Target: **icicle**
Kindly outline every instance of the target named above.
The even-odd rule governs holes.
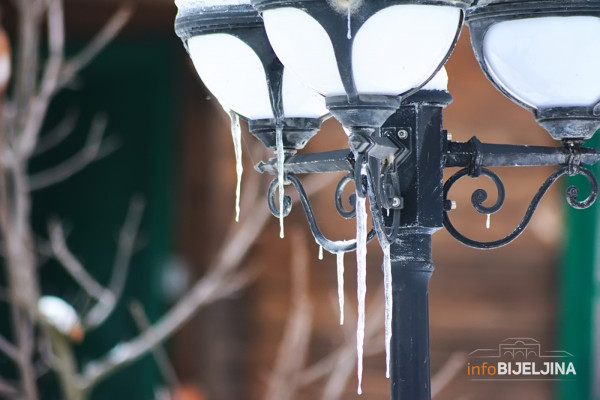
[[[357,368],[358,380],[358,386],[357,393],[362,395],[363,354],[365,319],[366,281],[367,225],[366,199],[357,195],[356,206],[357,242],[357,247],[356,251],[357,257],[357,286],[358,308],[357,337],[357,352],[358,364]]]
[[[338,292],[340,312],[340,325],[344,325],[344,302],[345,298],[344,293],[344,258],[345,252],[339,252],[336,254],[337,262],[337,272],[338,288]]]
[[[283,129],[279,122],[276,126],[276,141],[277,163],[278,172],[279,194],[279,208],[280,230],[280,237],[284,239],[284,170],[284,166],[285,156],[283,146]]]
[[[318,258],[319,260],[323,260],[323,247],[321,246],[319,246],[319,251]]]
[[[390,368],[391,350],[390,350],[392,334],[392,318],[393,304],[392,281],[391,261],[390,252],[390,243],[383,243],[382,248],[384,255],[384,263],[383,267],[384,277],[385,307],[385,340],[386,362],[386,377],[390,379]]]
[[[236,163],[237,184],[236,185],[236,198],[235,209],[236,215],[235,219],[239,223],[240,211],[241,183],[243,171],[242,158],[241,128],[238,114],[230,110],[226,109],[231,121],[231,132],[233,140]]]
[[[490,229],[491,223],[491,214],[487,214],[486,223],[486,229]]]
[[[351,14],[352,14],[350,5],[349,7],[348,5],[347,18],[347,38],[348,40],[352,39],[351,24]]]

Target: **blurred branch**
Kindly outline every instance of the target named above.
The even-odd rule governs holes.
[[[220,250],[216,262],[209,268],[209,272],[191,288],[189,292],[150,328],[131,340],[117,345],[105,355],[99,359],[86,364],[81,379],[82,386],[89,390],[104,378],[137,360],[157,344],[170,336],[185,323],[202,307],[228,296],[229,292],[223,290],[232,279],[239,275],[236,270],[245,256],[254,243],[267,222],[270,215],[264,203],[263,195],[256,198],[251,209],[256,211],[247,215],[242,222],[233,224]],[[331,178],[314,177],[307,180],[306,189],[307,193],[312,194],[331,183]]]
[[[345,313],[346,322],[343,327],[345,332],[346,342],[335,350],[300,373],[298,378],[300,386],[306,386],[328,375],[322,398],[326,400],[335,400],[340,399],[347,385],[349,379],[356,366],[356,315],[352,313]],[[374,296],[377,300],[370,305],[367,313],[370,317],[367,321],[365,332],[365,355],[377,354],[383,350],[383,340],[379,340],[383,331],[384,315],[383,286],[380,286]]]
[[[438,371],[431,379],[431,394],[433,400],[456,376],[460,370],[464,369],[467,358],[465,353],[458,352],[452,354],[445,364]]]
[[[112,301],[100,301],[89,311],[84,320],[84,324],[85,328],[90,329],[100,326],[112,312],[118,300],[122,295],[127,275],[129,271],[131,259],[133,255],[145,206],[145,201],[140,197],[134,197],[130,202],[129,207],[125,221],[119,235],[118,242],[117,252],[111,279],[108,288]]]
[[[8,399],[9,398],[19,398],[19,392],[16,387],[16,386],[1,378],[0,379],[0,396],[1,396]]]
[[[71,252],[67,247],[64,232],[62,225],[59,221],[54,220],[49,222],[48,227],[50,244],[54,256],[77,283],[86,291],[88,295],[99,301],[103,301],[107,294],[107,290],[98,283],[87,271],[75,256]]]
[[[18,380],[18,398],[39,399],[34,356],[44,349],[38,348],[36,339],[50,335],[35,311],[41,295],[37,270],[40,261],[37,256],[35,236],[31,224],[31,191],[66,179],[90,163],[111,151],[114,146],[101,143],[106,123],[94,126],[83,150],[64,163],[30,178],[28,174],[28,167],[33,154],[50,148],[65,138],[72,127],[69,120],[59,126],[57,132],[40,141],[40,133],[51,101],[58,91],[112,39],[124,24],[130,14],[130,6],[123,7],[78,55],[66,62],[64,57],[65,31],[63,0],[15,0],[16,24],[14,76],[0,121],[0,225],[8,289],[14,344],[9,347],[3,338],[0,346],[10,354],[14,348],[14,359]],[[67,248],[62,227],[56,222],[49,225],[53,255],[91,296],[105,300],[111,293],[95,281]],[[56,370],[62,383],[63,399],[81,399],[71,346],[67,339],[57,336],[52,338],[53,349],[57,356]],[[40,62],[41,39],[47,39],[48,56],[44,62]],[[41,35],[41,29],[45,26],[47,34]]]
[[[119,33],[129,20],[133,12],[133,5],[131,1],[128,1],[120,7],[105,25],[87,45],[75,56],[67,60],[63,68],[60,84],[62,86],[69,82],[76,74],[90,63]]]
[[[29,181],[30,190],[35,191],[61,182],[71,177],[92,163],[101,159],[116,150],[117,146],[115,141],[102,140],[106,129],[107,121],[104,116],[97,116],[92,123],[91,130],[86,143],[80,151],[70,158],[56,166],[34,174],[30,176]]]
[[[17,360],[18,358],[18,352],[15,346],[7,340],[7,339],[0,335],[0,351],[13,360]]]
[[[77,112],[69,111],[66,116],[62,119],[60,123],[49,132],[38,138],[35,148],[32,154],[34,156],[44,153],[59,144],[72,133],[76,126],[78,118]]]
[[[33,97],[27,115],[27,120],[19,137],[18,152],[22,155],[26,157],[30,156],[34,149],[51,99],[57,89],[59,78],[64,60],[64,46],[65,42],[64,19],[64,13],[62,0],[46,0],[47,30],[49,55],[44,68],[38,92]]]
[[[158,344],[152,348],[151,351],[158,367],[165,381],[172,391],[180,387],[179,379],[178,379],[174,368],[170,362],[167,354],[163,347],[159,344]],[[129,305],[130,312],[139,330],[144,331],[150,328],[151,325],[147,317],[142,304],[138,301],[134,301]]]
[[[312,326],[312,307],[308,290],[308,273],[309,261],[307,245],[304,236],[296,231],[292,231],[291,240],[294,245],[292,249],[292,309],[288,319],[275,364],[268,385],[265,400],[291,400],[298,386],[298,374],[304,366],[310,341]]]

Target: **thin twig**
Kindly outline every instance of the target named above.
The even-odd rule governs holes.
[[[128,1],[120,7],[105,25],[86,46],[75,56],[71,58],[65,63],[62,74],[60,85],[66,85],[69,81],[92,61],[118,34],[126,24],[130,18],[133,12],[133,6],[132,2]]]
[[[86,291],[88,295],[99,301],[105,301],[108,291],[97,282],[87,271],[75,256],[71,252],[67,247],[63,229],[61,223],[57,221],[50,221],[48,225],[49,237],[52,250],[55,257],[78,284]]]
[[[38,138],[35,148],[32,154],[34,156],[47,152],[59,144],[73,132],[76,126],[78,118],[78,113],[71,110],[67,114],[58,125],[54,127],[51,131]]]
[[[58,165],[34,174],[30,176],[29,181],[30,190],[34,191],[48,187],[66,180],[80,171],[92,163],[99,160],[115,151],[118,146],[116,141],[107,140],[103,140],[107,122],[105,116],[98,116],[92,124],[91,131],[83,148],[73,156]]]
[[[434,399],[456,376],[463,367],[464,369],[467,358],[466,353],[458,352],[452,354],[445,364],[440,369],[431,379],[431,395]]]
[[[293,231],[291,240],[294,244],[292,258],[292,310],[288,319],[272,374],[269,380],[268,387],[265,397],[266,400],[291,400],[299,384],[297,378],[304,365],[310,341],[312,325],[312,307],[308,290],[308,254],[306,241],[303,235],[297,231]]]
[[[99,302],[89,311],[84,320],[84,325],[88,330],[99,326],[110,316],[123,292],[130,265],[130,262],[133,255],[145,206],[145,201],[140,197],[134,197],[130,202],[129,207],[125,221],[119,235],[116,257],[110,282],[108,286],[108,290],[111,294],[112,298],[112,302]]]
[[[22,398],[19,396],[19,392],[15,385],[10,383],[4,379],[0,378],[0,396],[7,399]]]
[[[323,399],[334,400],[341,398],[352,373],[355,369],[356,357],[356,317],[355,313],[347,312],[345,315],[346,321],[343,329],[350,332],[345,332],[346,342],[334,351],[301,372],[298,377],[300,386],[306,386],[328,375],[324,390]],[[365,343],[366,355],[373,355],[379,353],[383,350],[383,340],[379,340],[380,334],[383,330],[384,315],[383,286],[381,286],[374,296],[377,300],[370,306],[367,313],[370,317],[365,330]]]
[[[180,387],[180,383],[174,368],[170,361],[166,352],[160,344],[156,344],[151,350],[157,365],[167,385],[173,390]],[[129,309],[139,330],[144,331],[148,329],[151,325],[144,310],[143,306],[139,301],[130,302]]]
[[[13,360],[17,360],[18,358],[18,352],[16,347],[5,338],[4,337],[0,335],[0,351]]]

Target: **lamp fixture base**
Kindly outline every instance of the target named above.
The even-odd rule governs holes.
[[[400,97],[396,96],[372,95],[360,95],[356,101],[350,101],[347,96],[334,96],[326,98],[326,105],[332,115],[345,127],[349,129],[356,128],[371,128],[376,129],[380,128],[391,115],[399,108],[401,101]]]
[[[285,118],[283,121],[283,145],[284,149],[290,151],[301,150],[307,143],[319,130],[322,124],[322,120],[317,118]],[[267,147],[271,149],[276,149],[276,119],[260,119],[258,120],[251,120],[248,122],[250,132],[257,138]]]
[[[600,107],[567,107],[547,108],[535,110],[535,116],[538,123],[548,131],[553,138],[557,140],[580,139],[586,140],[591,138],[600,127]]]

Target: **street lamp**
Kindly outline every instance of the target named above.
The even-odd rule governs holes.
[[[474,6],[469,10],[468,21],[475,55],[486,75],[502,93],[520,105],[534,112],[537,121],[556,139],[589,139],[600,126],[600,74],[597,67],[600,61],[600,1],[571,0],[566,5],[564,1],[531,0],[510,3],[500,2]]]
[[[567,201],[575,208],[587,208],[597,199],[598,181],[585,165],[600,161],[600,152],[582,145],[600,126],[600,80],[595,69],[600,58],[595,50],[600,42],[600,1],[477,1],[468,9],[466,1],[432,0],[252,0],[252,5],[261,13],[264,26],[256,13],[252,14],[246,0],[180,0],[176,28],[206,85],[223,103],[232,107],[256,97],[253,107],[269,99],[272,110],[263,105],[263,113],[235,110],[249,119],[251,131],[258,120],[269,120],[271,141],[257,135],[268,147],[280,147],[281,120],[298,115],[288,114],[280,101],[267,65],[284,65],[324,98],[328,111],[343,124],[349,139],[349,149],[308,154],[296,153],[302,146],[290,146],[291,151],[255,166],[258,171],[277,174],[267,193],[270,212],[281,217],[289,213],[291,203],[283,199],[283,184],[292,184],[297,191],[314,237],[324,249],[337,254],[356,249],[358,269],[358,312],[359,392],[364,317],[366,242],[377,236],[384,253],[384,280],[386,291],[386,341],[392,400],[430,400],[428,285],[433,269],[430,236],[444,226],[458,241],[475,248],[493,248],[505,245],[522,233],[547,190],[562,175],[583,175],[591,185],[590,194],[582,200],[576,187],[567,188]],[[557,147],[486,144],[474,137],[466,143],[451,141],[443,127],[442,111],[452,98],[447,91],[444,64],[455,45],[465,18],[470,27],[474,51],[486,75],[503,94],[534,112],[537,121],[562,145]],[[501,239],[484,242],[465,236],[454,227],[449,216],[455,204],[449,197],[452,186],[463,177],[488,176],[496,186],[497,198],[493,205],[486,205],[487,193],[480,188],[473,193],[471,203],[479,213],[490,215],[498,211],[504,203],[504,186],[499,176],[487,167],[555,165],[559,168],[542,184],[516,229]],[[309,199],[297,175],[315,172],[346,172],[335,192],[335,205],[341,217],[357,219],[357,239],[352,241],[331,241],[319,229]],[[203,43],[215,40],[215,34],[229,33],[251,47],[263,62],[255,78],[245,70],[252,57],[238,56],[236,69],[222,60],[225,44],[196,46],[196,41]],[[342,194],[347,183],[354,182],[356,189],[349,209],[344,208]],[[373,231],[366,233],[366,198],[370,203]],[[452,167],[462,168],[443,183],[443,170]],[[258,78],[263,88],[255,93],[249,80]],[[259,52],[249,28],[260,34]],[[297,97],[299,104],[309,104],[308,98]],[[265,40],[265,32],[279,62]]]
[[[235,113],[232,117],[240,116],[248,121],[251,133],[259,139],[268,147],[277,151],[280,169],[283,174],[282,164],[286,154],[292,154],[303,147],[320,129],[322,118],[327,112],[322,96],[310,89],[290,70],[283,66],[271,48],[261,19],[248,0],[222,0],[218,1],[196,0],[177,0],[178,13],[175,25],[176,32],[183,42],[199,75],[206,86],[228,111]],[[238,174],[238,203],[236,207],[239,218],[239,194],[241,171],[241,130],[233,128]],[[284,204],[283,189],[284,179],[279,179],[280,204]],[[285,207],[281,207],[280,218],[283,219]]]

